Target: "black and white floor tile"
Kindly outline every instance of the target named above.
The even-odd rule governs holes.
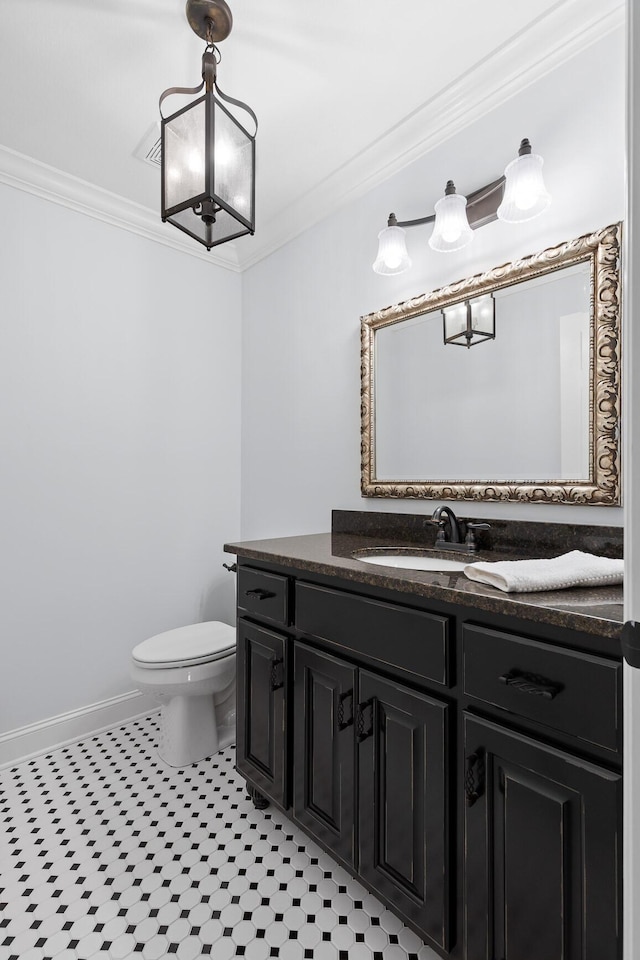
[[[152,715],[0,772],[0,960],[123,960],[129,958],[194,960],[208,956],[221,960],[242,957],[253,960],[435,960],[435,955],[420,939],[276,810],[255,811],[234,768],[234,747],[186,769],[171,769],[156,757],[157,718]]]

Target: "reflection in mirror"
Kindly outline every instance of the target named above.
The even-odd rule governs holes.
[[[589,263],[583,263],[495,292],[496,337],[471,350],[453,350],[444,342],[442,312],[436,311],[382,329],[377,333],[375,371],[377,412],[375,430],[377,475],[379,479],[425,477],[445,481],[453,476],[470,482],[480,475],[502,481],[519,480],[588,479],[589,426],[588,419],[590,293]],[[448,426],[455,429],[455,443],[447,442]]]
[[[618,445],[619,376],[619,224],[594,234],[363,318],[363,494],[368,496],[427,497],[453,499],[510,499],[611,504],[619,502]],[[494,327],[482,333],[481,313],[465,306],[493,295],[495,308]],[[447,344],[444,337],[452,332],[460,337]]]

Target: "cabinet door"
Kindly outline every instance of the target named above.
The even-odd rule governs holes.
[[[287,639],[277,633],[247,623],[240,619],[238,625],[236,670],[237,674],[237,769],[262,793],[283,807],[288,807],[287,723],[286,719]]]
[[[354,788],[355,750],[353,728],[355,669],[341,660],[297,642],[294,646],[295,675],[294,688],[295,729],[294,734],[294,817],[301,826],[328,848],[347,865],[354,866],[355,827],[354,822]]]
[[[621,851],[619,830],[621,807],[620,776],[489,722],[465,716],[465,871],[466,909],[465,924],[467,960],[617,960],[620,956],[619,905]]]
[[[449,846],[447,704],[365,671],[360,671],[357,717],[359,784],[359,870],[362,877],[420,929],[428,940],[446,951],[450,944],[449,899]]]

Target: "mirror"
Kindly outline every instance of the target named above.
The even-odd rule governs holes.
[[[513,500],[612,505],[620,503],[619,446],[620,376],[620,223],[362,318],[362,492],[363,496],[479,500]]]

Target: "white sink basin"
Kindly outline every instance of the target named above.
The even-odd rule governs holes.
[[[394,554],[390,553],[355,557],[363,562],[372,564],[406,569],[435,572],[461,572],[469,561],[451,560],[426,556],[417,556],[405,554]]]

